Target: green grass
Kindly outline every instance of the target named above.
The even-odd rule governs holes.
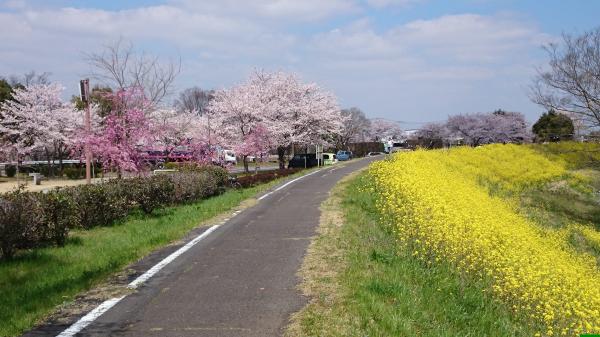
[[[489,298],[482,290],[486,286],[466,280],[443,264],[427,266],[399,248],[392,233],[378,223],[373,196],[362,188],[365,177],[361,176],[337,188],[333,196],[342,202],[336,206],[343,211],[343,225],[321,224],[326,227],[312,245],[309,256],[311,262],[304,267],[307,284],[319,284],[311,288],[312,302],[296,316],[291,336],[462,336],[533,336],[531,330],[519,321],[502,305]],[[336,270],[325,274],[314,273],[319,262],[325,266],[325,270]]]
[[[565,228],[574,223],[587,226],[600,232],[600,171],[588,168],[586,170],[572,171],[585,179],[566,179],[550,183],[523,191],[518,200],[522,214],[542,227],[554,229],[560,229]],[[578,230],[571,230],[567,243],[577,251],[589,254],[596,258],[598,267],[600,267],[600,246],[595,242],[590,241]]]
[[[521,203],[526,215],[543,226],[555,228],[561,228],[573,222],[589,224],[600,231],[600,210],[598,197],[591,194],[578,193],[570,189],[566,188],[558,190],[550,190],[547,188],[526,191],[521,198]]]
[[[541,153],[550,159],[553,160],[559,159],[565,162],[569,168],[574,169],[589,168],[600,169],[600,143],[596,142],[561,141],[561,142],[542,144],[528,144],[527,146]]]
[[[109,227],[100,227],[85,231],[73,231],[65,247],[43,248],[20,252],[14,259],[0,262],[0,336],[8,336],[17,335],[30,328],[53,311],[56,306],[73,299],[78,293],[91,288],[104,281],[111,275],[156,249],[181,238],[192,229],[209,219],[238,205],[244,200],[279,182],[279,180],[255,187],[241,190],[230,190],[221,195],[187,205],[166,208],[158,211],[153,215],[134,214],[122,222]],[[307,173],[301,172],[287,178]]]

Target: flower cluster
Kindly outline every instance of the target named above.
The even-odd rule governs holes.
[[[372,188],[377,195],[377,206],[383,221],[389,224],[396,234],[400,245],[411,250],[414,256],[428,263],[443,261],[451,264],[458,271],[474,278],[484,280],[490,287],[484,290],[506,304],[520,317],[524,317],[536,327],[542,327],[539,335],[549,336],[562,335],[575,336],[585,332],[600,333],[600,273],[592,256],[579,253],[565,244],[565,239],[555,237],[561,233],[551,233],[523,217],[510,201],[492,195],[482,186],[491,183],[509,191],[518,191],[524,187],[558,178],[566,173],[564,165],[547,159],[529,148],[515,145],[492,145],[479,148],[458,148],[447,151],[419,151],[397,154],[390,160],[374,163],[369,170],[372,181]]]

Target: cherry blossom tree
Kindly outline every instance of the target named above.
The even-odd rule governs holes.
[[[398,122],[393,121],[380,118],[370,119],[370,131],[371,139],[376,141],[380,141],[386,139],[395,139],[401,136],[403,132]]]
[[[316,144],[323,145],[332,145],[334,141],[335,135],[339,134],[347,118],[342,115],[335,96],[330,92],[324,90],[315,83],[310,83],[301,86],[301,97],[296,111],[293,110],[289,120],[292,124],[292,143],[304,145]]]
[[[124,171],[139,172],[144,163],[144,157],[141,150],[152,144],[160,135],[154,127],[151,120],[145,114],[150,106],[141,89],[137,88],[132,88],[115,92],[112,97],[113,103],[113,110],[103,120],[100,127],[95,129],[89,134],[81,131],[78,144],[80,149],[88,144],[94,156],[102,162],[104,170],[116,169],[120,178]]]
[[[286,148],[293,144],[305,145],[314,144],[327,144],[333,141],[333,134],[339,132],[342,126],[343,118],[334,96],[313,83],[306,84],[301,82],[296,75],[279,72],[272,73],[261,71],[255,71],[246,82],[229,89],[218,91],[209,106],[209,115],[213,117],[218,130],[226,146],[237,147],[242,145],[258,124],[262,125],[270,136],[272,146],[277,149],[280,160],[280,167],[283,168]],[[247,170],[247,155],[241,153],[246,168]]]
[[[487,117],[491,119],[491,123],[496,126],[492,129],[494,133],[492,139],[493,142],[506,143],[521,143],[531,141],[533,137],[527,121],[522,113],[497,110]]]
[[[336,147],[339,149],[345,149],[350,142],[363,142],[370,138],[370,133],[371,123],[369,119],[367,119],[363,111],[355,107],[347,109],[341,109],[341,115],[346,119],[338,135],[336,135]]]
[[[176,147],[184,143],[190,138],[193,130],[199,127],[198,123],[197,116],[191,113],[183,112],[179,112],[174,109],[158,109],[153,111],[149,114],[149,118],[153,121],[153,126],[156,131],[160,131],[160,136],[156,138],[157,146],[161,146],[165,151],[169,152]]]
[[[280,72],[269,73],[256,71],[250,81],[261,91],[260,100],[262,104],[263,122],[272,135],[273,142],[278,154],[280,168],[284,168],[284,163],[286,150],[292,145],[306,146],[311,145],[332,145],[335,141],[335,135],[340,134],[346,118],[342,115],[335,96],[331,93],[321,88],[315,83],[302,83],[297,75]]]
[[[445,139],[449,136],[449,132],[445,123],[426,123],[422,128],[417,131],[416,135],[415,135],[420,145],[426,148],[438,148],[444,146]]]
[[[67,152],[67,148],[72,145],[73,137],[78,127],[82,125],[82,117],[72,104],[63,102],[61,98],[63,87],[55,82],[51,84],[34,84],[24,88],[18,88],[14,90],[13,99],[3,102],[0,108],[2,116],[0,120],[0,140],[2,144],[2,149],[18,162],[25,156],[36,150],[40,150],[44,152],[50,168],[52,167],[55,155],[58,154],[62,164],[62,155]]]
[[[494,143],[522,142],[527,141],[531,138],[528,126],[523,114],[515,112],[505,112],[500,110],[493,113],[484,113],[462,114],[449,117],[446,126],[450,135],[462,137],[467,145],[476,146],[483,144]]]
[[[208,115],[214,123],[217,136],[222,140],[221,145],[226,147],[233,148],[241,146],[255,125],[261,121],[263,116],[261,109],[261,103],[259,99],[259,90],[251,83],[245,83],[233,87],[229,89],[216,91],[214,99],[210,102]],[[247,154],[241,154],[244,165],[246,171],[248,171]]]
[[[214,130],[210,130],[210,121],[207,115],[200,115],[193,111],[180,111],[173,109],[159,109],[151,112],[150,117],[157,136],[155,142],[154,148],[159,148],[169,153],[179,147],[186,147],[188,151],[196,162],[207,163],[215,160],[215,146],[217,143]]]
[[[272,135],[263,124],[257,123],[244,138],[243,142],[233,148],[235,153],[246,157],[253,156],[256,158],[256,163],[263,161],[263,157],[266,156],[273,147],[272,138],[271,140]]]

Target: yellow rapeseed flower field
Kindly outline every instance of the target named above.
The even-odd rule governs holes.
[[[531,321],[533,325],[542,327],[539,336],[577,336],[582,333],[600,333],[600,273],[593,257],[576,251],[566,244],[569,228],[555,231],[543,228],[524,217],[512,202],[489,193],[489,187],[496,187],[509,192],[519,191],[528,186],[558,179],[567,174],[565,162],[558,160],[550,160],[528,147],[515,145],[491,145],[478,148],[461,147],[449,150],[426,151],[422,150],[394,155],[391,159],[372,164],[369,171],[373,183],[370,187],[377,196],[377,207],[384,221],[392,227],[396,234],[400,245],[411,250],[414,256],[429,263],[442,260],[450,263],[460,272],[486,281],[490,285],[488,291],[496,298],[504,302],[518,315]],[[597,240],[598,233],[584,226],[578,228],[591,240]]]

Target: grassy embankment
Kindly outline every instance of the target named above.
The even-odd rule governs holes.
[[[462,148],[445,151],[418,152],[398,155],[391,161],[374,165],[366,176],[353,182],[343,194],[344,214],[338,214],[337,226],[325,223],[320,237],[316,239],[305,262],[304,289],[313,299],[310,305],[296,317],[291,335],[312,336],[377,336],[400,335],[435,336],[514,335],[577,336],[583,332],[598,332],[597,283],[600,262],[600,236],[597,212],[599,183],[597,167],[600,151],[598,144],[565,143],[523,147],[495,146],[474,149]]]
[[[392,230],[381,223],[375,204],[377,198],[365,188],[368,178],[364,173],[337,185],[331,196],[322,206],[323,213],[318,236],[311,244],[301,272],[303,292],[311,298],[311,302],[295,316],[285,336],[291,337],[310,336],[354,336],[358,337],[399,336],[532,336],[531,330],[513,318],[506,308],[481,292],[481,284],[469,280],[454,272],[449,265],[427,265],[414,258],[410,251],[400,248]]]
[[[212,218],[237,206],[243,201],[281,181],[276,180],[269,183],[241,190],[229,190],[220,195],[188,205],[167,208],[156,211],[154,215],[148,216],[141,213],[129,217],[124,221],[111,226],[75,231],[70,234],[67,244],[63,247],[49,247],[20,252],[14,259],[0,262],[0,336],[9,336],[16,335],[30,328],[53,311],[56,306],[69,302],[79,293],[106,281],[108,277],[154,250],[181,238],[192,229],[203,224],[210,224]],[[307,173],[302,172],[288,177],[292,178]]]

